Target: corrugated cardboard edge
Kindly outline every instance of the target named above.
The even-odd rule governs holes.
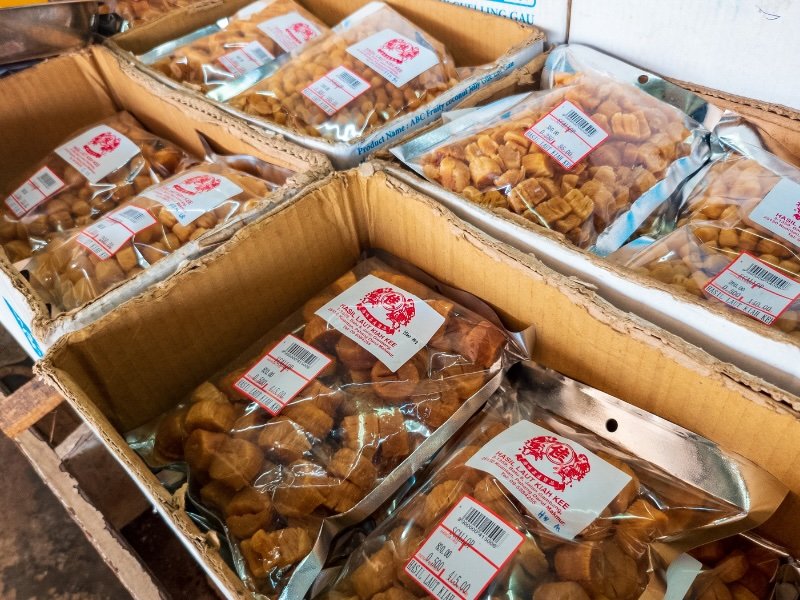
[[[695,347],[637,317],[622,313],[580,283],[550,270],[534,258],[492,239],[459,219],[442,205],[388,174],[381,163],[369,162],[354,170],[331,174],[323,180],[314,183],[287,204],[282,210],[298,202],[307,195],[333,182],[340,182],[345,188],[360,187],[354,193],[363,195],[367,190],[367,178],[380,178],[382,184],[394,188],[405,197],[444,219],[453,236],[474,246],[493,259],[505,264],[522,278],[532,278],[559,289],[573,304],[580,307],[596,320],[623,334],[657,350],[665,359],[678,363],[751,402],[783,415],[797,416],[782,404],[790,399],[784,392],[717,360]],[[69,343],[78,343],[92,336],[99,322],[59,339],[36,369],[38,374],[54,384],[113,452],[118,461],[128,469],[138,484],[197,559],[209,569],[209,575],[216,581],[224,582],[221,587],[237,591],[235,597],[249,597],[238,579],[222,560],[215,549],[216,545],[199,531],[182,511],[180,498],[170,496],[144,464],[125,443],[121,435],[108,424],[108,419],[67,374],[55,367],[54,359]],[[180,282],[185,283],[188,278],[199,277],[210,264],[248,238],[260,234],[253,226],[239,230],[228,243],[182,269],[179,275],[163,282],[103,317],[102,326],[136,314],[142,304],[168,293]],[[275,217],[276,211],[259,219],[258,223],[264,223]]]
[[[261,209],[268,213],[310,184],[333,170],[327,157],[321,153],[301,147],[278,136],[267,137],[253,130],[240,121],[204,102],[189,98],[185,102],[166,93],[167,87],[145,75],[100,45],[63,55],[67,58],[78,56],[89,61],[100,76],[104,78],[102,59],[113,60],[123,73],[151,93],[171,104],[192,111],[199,121],[219,125],[267,157],[272,156],[280,163],[309,166],[306,171],[297,173],[289,178],[285,184],[270,196],[270,202]],[[47,344],[63,332],[81,326],[80,320],[85,310],[102,305],[109,294],[115,294],[111,305],[96,310],[103,312],[113,309],[119,301],[124,301],[125,293],[138,294],[136,278],[127,281],[111,289],[91,302],[77,309],[52,317],[46,304],[33,289],[31,285],[0,251],[0,270],[27,302],[33,314],[32,330],[39,341]],[[235,221],[205,238],[205,243],[220,243],[247,222]],[[163,268],[167,277],[178,265]],[[108,89],[110,97],[118,101],[114,89]],[[248,220],[254,219],[256,215],[251,215]],[[292,157],[288,162],[285,157]]]
[[[789,407],[800,407],[800,398],[711,355],[697,347],[635,315],[622,312],[581,282],[558,273],[547,267],[535,257],[495,240],[475,227],[461,220],[435,200],[387,172],[385,163],[370,161],[353,170],[335,173],[312,184],[281,207],[261,217],[255,222],[260,223],[271,218],[275,213],[293,205],[307,195],[336,179],[341,180],[347,187],[355,172],[364,177],[380,177],[385,179],[387,185],[395,188],[405,196],[420,202],[448,221],[454,234],[496,255],[499,260],[508,261],[517,269],[560,289],[577,305],[581,306],[597,320],[650,345],[659,347],[667,358],[707,377],[723,382],[726,387],[739,390],[751,401],[780,413],[800,416],[798,412]],[[259,233],[247,227],[238,231],[226,244],[184,267],[175,275],[121,306],[104,318],[117,319],[137,310],[138,305],[168,292],[177,283],[178,278],[191,271],[201,271],[219,256],[230,251],[242,240]],[[52,367],[49,358],[71,340],[79,341],[92,335],[93,325],[63,338],[54,345],[39,367],[43,373]]]
[[[353,164],[352,152],[366,139],[378,134],[382,129],[391,130],[391,121],[379,128],[371,131],[348,142],[334,142],[328,139],[304,135],[284,126],[251,116],[224,103],[209,99],[199,92],[175,82],[138,60],[134,54],[120,46],[116,37],[106,40],[105,45],[120,58],[170,90],[170,96],[177,102],[191,105],[189,99],[206,106],[213,106],[220,112],[230,115],[244,123],[258,135],[265,136],[280,136],[304,147],[322,152],[331,157],[337,168]],[[515,85],[525,77],[529,77],[530,69],[526,69],[527,62],[514,69],[470,95],[463,101],[453,103],[453,108],[469,106],[493,95],[511,85]],[[515,27],[532,33],[526,40],[509,48],[504,54],[493,61],[493,69],[499,68],[517,53],[530,46],[546,42],[546,35],[536,27],[513,21]],[[418,135],[420,129],[414,129],[393,139],[392,145]],[[406,119],[424,113],[429,105],[435,103],[435,99],[424,105],[412,112],[402,116]],[[531,59],[538,64],[541,54]],[[458,83],[461,87],[474,76]],[[477,100],[471,101],[472,95],[477,96]],[[453,8],[463,8],[452,4]]]
[[[676,289],[666,284],[642,275],[597,256],[588,251],[576,247],[570,243],[558,232],[544,228],[506,209],[497,208],[488,210],[481,209],[486,213],[513,224],[524,230],[525,234],[545,237],[576,257],[617,277],[629,280],[642,287],[656,289],[672,296],[678,301],[703,309],[746,328],[763,337],[779,343],[797,345],[797,341],[787,334],[777,329],[757,326],[751,318],[726,308],[723,304],[705,302],[687,292]],[[424,180],[397,162],[393,161],[387,164],[387,169],[405,181],[416,182],[421,186],[435,188],[438,195],[457,196],[437,184]],[[788,404],[795,410],[800,411],[800,403],[796,402]],[[595,287],[590,283],[583,283],[590,287]],[[463,203],[469,203],[464,198]],[[741,373],[745,372],[737,369]]]

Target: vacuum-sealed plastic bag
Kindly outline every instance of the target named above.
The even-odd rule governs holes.
[[[311,13],[292,0],[258,0],[233,15],[178,39],[162,44],[139,58],[173,80],[199,88],[204,93],[221,85],[228,84],[245,74],[260,68],[287,53],[298,50],[309,41],[328,33],[328,27]]]
[[[628,84],[589,69],[580,72],[554,74],[555,88],[528,95],[509,109],[502,103],[494,113],[481,109],[453,121],[395,148],[395,154],[424,177],[489,209],[505,209],[532,222],[564,234],[569,241],[582,248],[592,248],[603,256],[621,246],[672,194],[681,181],[699,169],[708,154],[707,133],[698,123],[677,109]]]
[[[186,461],[190,476],[189,498],[213,511],[232,544],[236,571],[254,589],[269,597],[302,598],[320,571],[334,534],[370,515],[440,448],[498,387],[502,372],[526,353],[522,339],[505,331],[490,308],[470,295],[452,290],[434,291],[435,282],[420,283],[421,275],[408,276],[371,257],[340,277],[272,331],[236,365],[197,387],[187,402],[162,418],[153,437],[153,426],[129,434],[126,439],[153,466]]]
[[[681,573],[671,567],[666,576],[667,588],[666,599],[675,600],[770,600],[774,595],[782,565],[788,565],[793,561],[786,551],[757,535],[748,533],[709,543],[693,550],[674,564],[681,564]],[[795,592],[800,591],[800,587],[796,587]]]
[[[766,519],[779,505],[788,491],[772,477],[744,460],[721,451],[709,441],[555,373],[527,364],[509,387],[517,392],[495,395],[483,412],[430,466],[428,479],[364,541],[320,598],[327,600],[405,599],[427,597],[461,599],[529,598],[547,600],[604,598],[610,600],[663,597],[663,585],[657,575],[665,566],[655,544],[691,545],[728,534],[731,528],[749,529]]]
[[[736,152],[728,152],[707,167],[687,191],[677,230],[632,254],[624,249],[611,258],[639,272],[703,298],[717,300],[768,325],[773,325],[796,337],[800,336],[800,227],[800,172],[761,150],[759,157],[760,162]]]
[[[44,247],[57,233],[86,225],[152,185],[186,169],[197,161],[176,145],[148,132],[128,112],[121,112],[74,134],[27,173],[24,180],[13,185],[4,200],[0,214],[0,242],[11,262],[22,260]]]
[[[268,201],[273,184],[222,165],[204,163],[145,190],[90,225],[80,229],[73,229],[50,242],[47,247],[35,255],[26,267],[35,290],[59,311],[69,311],[91,301],[118,284],[133,277],[145,269],[216,228]]]
[[[248,114],[284,125],[301,133],[342,142],[350,141],[400,115],[417,109],[454,85],[458,80],[453,59],[443,45],[385,4],[373,1],[348,19],[346,27],[337,27],[332,34],[308,46],[293,56],[272,75],[230,101],[232,106]]]

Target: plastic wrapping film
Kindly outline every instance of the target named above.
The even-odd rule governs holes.
[[[540,225],[564,234],[571,243],[603,255],[615,250],[641,228],[651,228],[680,184],[702,166],[709,154],[708,132],[688,115],[630,84],[589,68],[576,72],[562,70],[567,49],[556,49],[549,55],[546,68],[554,88],[529,95],[508,109],[505,100],[477,110],[392,150],[400,159],[426,178],[489,209],[506,209]]]
[[[767,600],[781,597],[776,593],[784,570],[791,569],[793,561],[786,551],[757,535],[748,533],[709,543],[695,549],[671,565],[666,577],[667,585],[665,600]],[[674,572],[672,566],[679,563],[683,564],[683,573]],[[792,586],[796,597],[800,590],[800,586]]]
[[[69,311],[93,300],[117,285],[128,280],[165,257],[195,243],[206,234],[269,201],[269,195],[276,185],[221,164],[203,163],[143,191],[87,227],[71,229],[55,238],[25,265],[34,289],[56,312]]]
[[[126,439],[154,468],[185,460],[190,474],[189,497],[205,511],[207,523],[217,522],[231,542],[235,569],[250,588],[266,597],[303,598],[322,568],[334,535],[368,517],[409,479],[496,390],[503,371],[529,353],[530,338],[504,331],[492,310],[472,296],[440,285],[419,272],[407,276],[376,258],[368,258],[331,284],[268,334],[232,366],[198,387],[185,402],[153,424],[129,433]]]
[[[245,92],[230,100],[230,105],[246,114],[287,126],[303,134],[321,137],[333,141],[348,142],[408,112],[414,111],[457,83],[458,79],[453,59],[444,46],[385,4],[375,1],[365,6],[334,29],[334,33],[308,45],[279,67],[276,72]]]
[[[120,20],[118,27],[119,31],[126,31],[132,28],[154,20],[163,16],[172,11],[192,4],[191,0],[106,0],[102,3],[101,14],[116,14]]]
[[[149,65],[173,80],[197,88],[204,93],[228,84],[255,70],[259,70],[262,77],[268,72],[264,67],[276,69],[275,61],[290,52],[298,50],[307,42],[328,33],[329,29],[325,24],[293,0],[258,0],[229,17],[177,39],[160,45],[139,57],[142,62]]]
[[[425,597],[463,599],[532,598],[536,600],[664,598],[664,563],[674,547],[683,549],[757,525],[776,509],[788,492],[781,484],[746,461],[724,453],[711,442],[581,384],[529,363],[512,373],[508,391],[496,395],[459,438],[445,448],[426,471],[430,477],[352,553],[343,569],[317,598],[328,600],[401,600]]]
[[[121,112],[70,135],[69,139],[49,154],[7,190],[0,211],[0,241],[11,263],[27,258],[44,247],[59,233],[86,225],[135,196],[148,187],[184,170],[197,162],[178,146],[147,131],[128,112]]]
[[[704,299],[721,302],[767,325],[772,326],[800,339],[800,227],[800,171],[761,149],[740,144],[740,151],[727,151],[713,161],[685,187],[677,229],[665,237],[620,250],[610,258],[650,277]]]

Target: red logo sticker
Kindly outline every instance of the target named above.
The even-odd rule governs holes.
[[[516,457],[535,478],[561,492],[572,485],[573,481],[581,481],[590,471],[590,464],[588,458],[585,454],[575,452],[571,446],[551,436],[540,436],[528,440],[521,449],[521,453]],[[524,456],[532,456],[537,462],[546,459],[553,464],[552,472],[560,478],[560,482],[547,475],[538,469],[527,460]]]
[[[406,40],[397,38],[393,38],[388,41],[378,49],[378,53],[389,60],[398,64],[402,64],[407,61],[413,59],[419,55],[420,49]]]
[[[194,195],[210,191],[216,188],[221,184],[221,180],[219,178],[208,175],[198,175],[187,178],[180,184],[175,184],[174,188],[188,195]]]
[[[357,308],[372,325],[386,333],[393,334],[401,327],[407,326],[412,320],[416,313],[414,300],[405,296],[392,288],[379,288],[370,292],[357,304]]]
[[[302,44],[315,37],[316,33],[306,22],[298,22],[291,25],[287,30],[287,34],[296,42]]]
[[[120,146],[121,141],[119,137],[110,132],[106,131],[92,138],[83,148],[87,153],[96,158],[99,158],[113,151]]]

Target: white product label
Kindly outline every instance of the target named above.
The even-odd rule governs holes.
[[[259,24],[258,28],[273,40],[287,52],[297,49],[312,39],[318,37],[321,33],[315,24],[296,12],[291,12],[266,21]]]
[[[52,170],[47,167],[43,167],[5,199],[6,204],[16,217],[21,217],[57,192],[65,187],[64,182],[59,179]]]
[[[96,183],[111,173],[125,165],[141,151],[135,143],[112,128],[104,124],[91,129],[56,149],[56,153],[92,183]]]
[[[753,223],[766,229],[795,246],[800,247],[800,184],[783,177],[758,204],[748,217]]]
[[[577,163],[608,138],[608,133],[601,128],[574,104],[568,101],[564,101],[552,110],[525,132],[526,137],[535,143],[558,162],[565,170],[571,170]]]
[[[405,565],[405,572],[433,597],[438,599],[471,600],[478,598],[523,542],[523,536],[498,516],[469,496],[464,496],[444,518]]]
[[[669,566],[666,573],[666,582],[667,588],[664,596],[664,600],[684,600],[692,585],[697,577],[701,572],[703,567],[701,563],[692,557],[686,554],[681,554],[678,558],[673,561]]]
[[[466,462],[468,466],[484,471],[495,477],[523,504],[530,514],[551,531],[567,539],[572,539],[595,520],[632,478],[598,457],[577,443],[557,435],[528,421],[520,421],[495,437]]]
[[[129,240],[138,232],[156,223],[156,219],[147,211],[139,207],[129,206],[116,211],[104,217],[82,231],[77,236],[76,241],[103,260],[110,258]]]
[[[720,301],[768,325],[772,324],[800,295],[800,283],[789,278],[766,263],[747,253],[743,253],[708,283],[704,289],[706,293]]]
[[[205,213],[215,208],[230,198],[244,192],[241,188],[223,176],[199,171],[190,171],[162,185],[145,190],[141,195],[156,201],[160,203],[176,217],[180,224],[185,226],[191,223]]]
[[[236,76],[240,76],[261,66],[272,60],[275,57],[257,41],[253,41],[240,48],[222,56],[218,60],[225,69]]]
[[[330,358],[292,335],[288,335],[273,348],[255,365],[242,376],[233,386],[266,409],[271,415],[276,415],[331,362]]]
[[[302,93],[329,115],[332,115],[370,88],[370,84],[344,67],[338,67],[304,89]]]
[[[373,69],[396,87],[401,87],[425,71],[439,63],[439,59],[435,52],[423,45],[397,33],[390,29],[386,29],[347,48],[347,52]]]
[[[336,329],[371,353],[392,371],[396,371],[424,347],[444,322],[444,317],[419,298],[372,275],[368,275],[318,310],[316,314],[326,320],[330,326]]]

